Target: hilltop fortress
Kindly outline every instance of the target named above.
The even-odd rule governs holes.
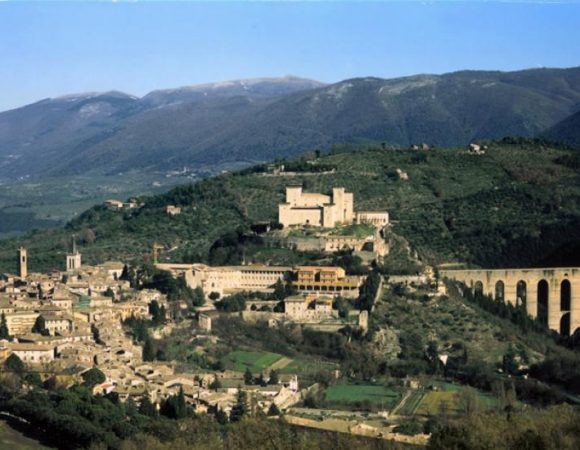
[[[279,204],[279,223],[286,227],[298,225],[305,225],[328,228],[333,228],[339,224],[346,225],[354,223],[364,223],[379,226],[386,226],[389,222],[388,212],[374,212],[368,211],[354,212],[354,201],[352,193],[345,192],[345,187],[333,187],[331,196],[319,193],[304,193],[301,185],[286,186],[286,202]]]

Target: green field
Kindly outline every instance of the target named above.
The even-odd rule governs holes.
[[[388,409],[393,407],[397,404],[401,397],[401,393],[393,389],[383,386],[375,385],[338,384],[327,389],[325,395],[325,401],[331,403],[344,403],[365,402]]]
[[[281,355],[274,353],[262,351],[233,351],[224,357],[222,360],[226,368],[236,371],[243,372],[248,368],[253,372],[261,372],[283,357]]]
[[[446,409],[449,414],[463,414],[464,410],[462,405],[461,392],[463,387],[457,384],[445,383],[436,383],[437,390],[425,390],[418,405],[412,413],[424,416],[439,415],[442,409]],[[478,391],[475,391],[477,396],[478,407],[485,410],[493,409],[497,404],[497,399],[489,394]]]

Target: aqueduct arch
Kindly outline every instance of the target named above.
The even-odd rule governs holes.
[[[503,281],[502,280],[498,280],[495,284],[495,292],[494,299],[498,301],[505,301],[505,285]]]
[[[543,325],[548,325],[549,318],[550,302],[550,293],[549,291],[550,287],[548,281],[543,279],[538,282],[537,291],[537,309],[536,316],[540,321]]]
[[[503,300],[511,303],[525,305],[527,313],[531,316],[545,320],[549,328],[566,335],[570,334],[580,327],[580,268],[570,268],[512,269],[478,270],[440,270],[440,276],[462,282],[474,289],[496,298],[501,294]]]
[[[516,303],[519,307],[519,305],[526,306],[527,300],[527,285],[525,281],[521,280],[519,280],[516,285]]]

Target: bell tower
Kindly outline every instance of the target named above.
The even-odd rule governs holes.
[[[19,277],[23,279],[27,277],[28,273],[27,268],[28,260],[27,253],[27,249],[21,246],[18,250],[18,269]]]
[[[76,245],[76,240],[73,234],[72,241],[72,252],[66,255],[66,271],[72,271],[80,269],[81,265],[81,255],[78,251]]]

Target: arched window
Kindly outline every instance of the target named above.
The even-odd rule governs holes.
[[[537,299],[537,316],[539,321],[544,325],[548,325],[549,299],[549,285],[546,280],[542,280],[538,282]]]
[[[517,283],[516,287],[516,291],[517,305],[520,306],[520,305],[525,307],[527,302],[527,285],[525,281],[521,280]]]
[[[502,301],[502,303],[505,299],[504,295],[505,289],[505,287],[504,282],[500,280],[501,281],[496,282],[495,287],[495,300],[498,301]]]
[[[571,307],[571,285],[569,280],[563,280],[560,287],[560,311],[570,311]]]
[[[570,336],[570,313],[568,312],[562,315],[560,322],[560,334],[563,336]]]

